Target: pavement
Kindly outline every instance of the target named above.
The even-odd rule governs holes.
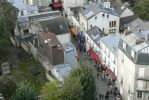
[[[115,100],[115,99],[114,95],[110,95],[109,98],[110,99],[100,98],[99,99],[99,94],[104,95],[104,97],[109,89],[109,86],[107,86],[107,81],[106,80],[102,80],[101,76],[100,75],[99,70],[98,72],[96,68],[96,66],[95,68],[91,61],[88,61],[90,65],[92,70],[93,70],[93,75],[95,78],[96,92],[96,100]],[[86,59],[84,57],[84,53],[81,52],[77,49],[78,53],[80,53],[80,63],[84,61],[86,61]],[[72,43],[74,44],[76,48],[78,48],[76,41],[72,38]],[[99,75],[97,78],[97,72],[99,73]]]

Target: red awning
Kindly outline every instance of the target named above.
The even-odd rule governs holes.
[[[63,2],[58,2],[53,4],[54,8],[58,8],[63,6]]]
[[[115,81],[117,78],[113,72],[112,73],[111,69],[107,69],[107,74],[111,76],[113,81]]]
[[[91,47],[88,51],[91,55],[93,59],[97,62],[100,61],[100,57],[99,59],[98,55],[96,55],[96,54]]]

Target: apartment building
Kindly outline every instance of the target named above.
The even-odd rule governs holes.
[[[81,30],[86,31],[90,29],[95,26],[96,26],[105,33],[108,34],[112,34],[116,32],[119,32],[119,20],[120,20],[119,16],[114,10],[110,9],[110,5],[107,3],[100,3],[94,4],[96,3],[91,3],[83,6],[85,7],[82,9],[84,9],[81,13],[80,11],[79,18],[80,22]]]

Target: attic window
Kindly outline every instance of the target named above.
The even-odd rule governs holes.
[[[106,14],[102,14],[102,17],[106,16],[104,15]]]
[[[109,15],[107,15],[107,18],[109,18]]]
[[[131,57],[134,58],[135,54],[135,53],[132,49],[131,51]]]
[[[59,27],[62,31],[63,27],[60,23]]]

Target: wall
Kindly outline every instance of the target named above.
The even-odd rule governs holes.
[[[100,52],[102,53],[100,53],[103,60],[105,64],[109,66],[109,68],[113,71],[111,72],[115,72],[114,73],[117,77],[117,66],[118,68],[117,63],[117,56],[114,55],[112,51],[110,51],[106,45],[101,41],[100,40],[101,50]]]
[[[130,99],[131,100],[136,100],[134,99],[133,99],[133,95],[135,95],[134,93],[135,89],[136,73],[136,65],[124,54],[121,50],[117,51],[119,52],[118,57],[118,80],[120,91],[124,100],[128,100],[129,97]],[[131,91],[129,92],[134,94],[130,94],[129,95],[128,90],[129,90]],[[123,78],[123,83],[122,81]]]
[[[92,24],[92,27],[96,26],[100,28],[100,30],[104,31],[106,34],[109,34],[109,30],[112,29],[116,29],[115,33],[116,32],[119,32],[119,20],[120,20],[118,16],[116,16],[108,14],[101,12],[95,16],[98,16],[97,17],[96,20],[94,15],[94,17],[88,20],[88,27],[87,25],[88,29],[90,29]],[[116,21],[116,27],[109,27],[109,22],[112,21]],[[105,17],[102,17],[102,15],[103,13]],[[108,19],[107,16],[107,15],[109,15]]]
[[[57,37],[61,44],[70,43],[71,41],[71,34],[70,33],[66,33],[66,34],[57,35],[56,37]]]
[[[84,18],[85,17],[80,14],[79,15],[80,23],[81,28],[80,26],[82,32],[83,31],[87,31],[88,29],[87,30],[88,26],[87,27],[88,24],[88,23],[86,19]]]
[[[64,0],[64,11],[67,12],[68,16],[69,15],[71,14],[70,7],[75,7],[80,6],[87,2],[87,0]]]

